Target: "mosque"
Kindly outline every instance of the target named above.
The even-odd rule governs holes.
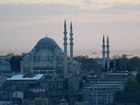
[[[26,54],[21,63],[21,72],[24,73],[31,72],[37,74],[43,74],[53,76],[62,76],[66,77],[74,75],[78,75],[80,72],[80,66],[78,62],[73,59],[73,44],[74,46],[73,39],[73,31],[72,22],[70,25],[70,32],[69,37],[70,44],[69,42],[70,50],[70,58],[67,53],[68,45],[67,40],[68,38],[67,33],[67,29],[66,20],[64,23],[64,44],[63,42],[64,48],[64,52],[53,39],[47,36],[39,40],[32,50],[28,53]]]

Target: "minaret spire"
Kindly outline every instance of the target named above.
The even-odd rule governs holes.
[[[66,20],[64,22],[64,32],[67,32]]]
[[[73,30],[72,23],[71,21],[70,28],[70,61],[72,64],[73,60],[73,44],[74,46],[73,41]]]
[[[73,33],[72,21],[70,24],[70,33]]]
[[[109,41],[109,37],[107,35],[107,47],[106,45],[107,51],[106,50],[107,55],[107,59],[106,57],[107,63],[107,68],[109,71],[110,61],[110,53],[109,46],[110,48]]]
[[[104,35],[103,35],[102,48],[102,55],[103,63],[103,67],[105,67],[105,52],[106,54],[105,47],[105,42]]]
[[[67,61],[67,32],[66,19],[64,22],[64,39],[63,37],[64,41],[64,44],[63,42],[64,46],[64,74],[66,78],[67,76],[68,71],[67,68],[68,70]]]

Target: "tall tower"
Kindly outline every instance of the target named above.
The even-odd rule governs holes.
[[[103,34],[103,41],[102,41],[102,59],[103,59],[103,67],[105,69],[105,71],[108,71],[110,66],[110,50],[109,50],[110,45],[109,45],[109,37],[107,36],[107,40],[105,41],[105,39]],[[106,42],[106,43],[105,43]]]
[[[107,67],[108,71],[109,69],[110,64],[109,66],[110,63],[110,52],[109,47],[110,47],[109,43],[109,39],[107,35],[107,42],[106,51],[107,55],[106,59],[107,63]]]
[[[72,23],[71,21],[70,28],[70,61],[72,64],[73,60],[73,44],[74,46],[73,39],[73,32]]]
[[[103,35],[102,48],[102,55],[103,63],[103,67],[105,67],[105,53],[106,53],[105,49],[106,45],[105,47],[105,42],[104,35]]]
[[[67,30],[66,21],[65,19],[64,26],[64,39],[63,37],[64,41],[63,45],[64,43],[64,76],[67,77],[68,70],[67,61]]]

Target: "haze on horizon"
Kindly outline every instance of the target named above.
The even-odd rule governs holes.
[[[53,38],[57,42],[59,46],[63,49],[63,28],[64,20],[67,19],[67,27],[69,33],[69,26],[71,21],[73,22],[74,34],[74,47],[75,51],[91,51],[101,50],[101,48],[103,33],[106,37],[108,35],[110,40],[111,50],[140,50],[140,28],[140,0],[124,0],[126,1],[118,0],[60,0],[20,0],[0,0],[0,54],[12,52],[17,53],[28,52],[34,47],[38,40],[46,36]]]

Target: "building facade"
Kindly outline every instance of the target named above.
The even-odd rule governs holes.
[[[85,102],[89,102],[90,104],[91,105],[103,105],[110,104],[114,102],[114,96],[116,91],[123,91],[124,89],[125,82],[128,77],[129,77],[129,73],[116,73],[106,72],[103,77],[98,78],[95,76],[87,76],[84,82],[83,93],[83,99]]]

